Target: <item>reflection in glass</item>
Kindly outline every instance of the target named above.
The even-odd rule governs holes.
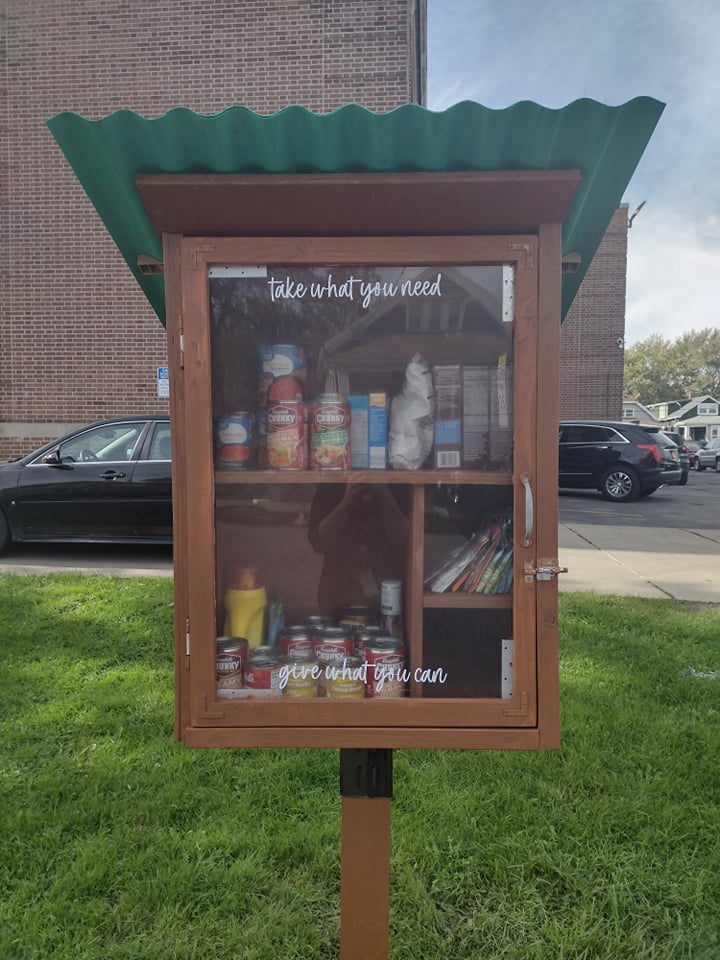
[[[216,477],[216,625],[218,637],[247,639],[253,684],[238,684],[235,658],[231,665],[233,697],[284,696],[291,700],[331,696],[339,698],[453,697],[492,698],[508,695],[507,649],[512,642],[513,539],[512,530],[513,404],[512,267],[447,266],[215,267],[210,272],[212,399]],[[311,665],[352,667],[353,673],[307,678],[290,671],[290,656]],[[270,660],[267,686],[257,662]],[[224,638],[223,655],[236,649]]]

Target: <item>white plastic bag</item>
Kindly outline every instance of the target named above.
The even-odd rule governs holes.
[[[388,458],[391,468],[412,470],[421,468],[432,450],[434,422],[434,399],[432,377],[429,366],[417,353],[407,365],[403,392],[391,401],[388,446]]]

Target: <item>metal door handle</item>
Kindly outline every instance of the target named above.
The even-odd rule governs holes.
[[[534,524],[534,500],[529,475],[525,473],[521,475],[521,481],[525,489],[525,532],[520,544],[526,547],[531,544]]]
[[[117,472],[113,470],[109,470],[99,476],[102,479],[111,480],[116,479],[123,478],[127,475],[123,472]]]

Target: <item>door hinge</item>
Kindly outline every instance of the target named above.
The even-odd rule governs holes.
[[[568,568],[563,566],[559,566],[557,559],[543,559],[538,561],[537,567],[530,561],[524,562],[524,576],[525,582],[532,582],[535,578],[539,581],[550,581],[557,577],[560,573],[564,573],[568,572]]]

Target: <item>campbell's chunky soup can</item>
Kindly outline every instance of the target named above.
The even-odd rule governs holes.
[[[388,633],[383,627],[374,625],[369,625],[356,628],[353,635],[354,643],[354,655],[362,656],[362,648],[364,644],[379,637],[387,637]]]
[[[230,698],[242,696],[243,680],[244,665],[248,657],[248,641],[243,638],[229,636],[217,637],[216,656],[217,698]]]
[[[305,625],[294,625],[283,629],[280,633],[278,642],[282,652],[286,656],[295,653],[312,653],[313,647],[313,634]]]
[[[348,470],[351,466],[350,419],[350,406],[337,394],[324,394],[311,404],[309,416],[310,442],[310,469],[315,470]]]
[[[218,417],[215,422],[216,462],[219,467],[226,468],[248,468],[251,464],[254,451],[254,415],[249,412],[241,411]]]
[[[305,406],[301,402],[270,402],[267,407],[266,426],[266,452],[267,466],[272,469],[289,471],[306,469],[307,463],[305,421]]]
[[[352,655],[354,640],[352,632],[344,627],[325,627],[317,632],[313,640],[313,649],[316,656],[322,662],[341,660]]]
[[[385,636],[366,641],[361,648],[362,656],[367,664],[367,681],[366,696],[374,698],[402,698],[405,694],[405,667],[404,644],[395,637]]]
[[[254,696],[278,696],[282,693],[280,688],[281,668],[281,657],[278,648],[264,645],[253,648],[249,653],[245,666],[245,686],[248,690],[252,690]]]

